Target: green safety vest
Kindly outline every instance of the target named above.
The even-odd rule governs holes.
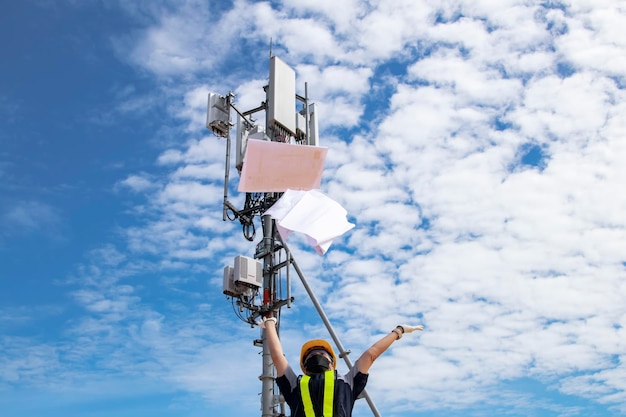
[[[331,370],[324,373],[324,384],[323,407],[323,413],[321,417],[333,417],[334,396],[335,376],[335,370]],[[300,391],[306,417],[317,417],[315,414],[309,388],[310,376],[306,375],[303,375],[300,381]]]

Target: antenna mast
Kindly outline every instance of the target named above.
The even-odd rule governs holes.
[[[328,319],[316,297],[284,241],[280,237],[271,215],[265,213],[282,195],[286,189],[312,189],[315,181],[319,182],[324,161],[313,161],[312,154],[319,155],[318,118],[315,104],[309,102],[307,83],[304,97],[296,95],[295,71],[277,57],[272,56],[272,44],[270,39],[270,70],[269,84],[264,87],[266,98],[258,107],[242,112],[234,104],[235,95],[231,92],[224,96],[209,92],[206,127],[219,137],[226,139],[226,151],[223,208],[223,220],[240,221],[244,238],[253,242],[256,236],[255,217],[259,216],[263,235],[257,244],[253,257],[238,256],[234,258],[234,265],[224,267],[223,293],[231,300],[235,314],[244,322],[254,327],[258,318],[271,311],[279,319],[282,306],[290,306],[294,299],[291,295],[290,266],[294,268],[313,304],[319,314],[348,368],[352,369],[353,365]],[[254,340],[254,345],[262,348],[261,401],[262,417],[281,417],[285,415],[285,403],[275,387],[275,371],[263,329],[259,339]],[[235,165],[240,175],[239,191],[246,192],[244,207],[238,210],[228,199],[231,157],[231,131],[235,125],[230,119],[231,109],[237,115]],[[290,158],[281,158],[281,170],[274,172],[267,167],[280,151],[272,143],[288,144]],[[381,416],[365,389],[362,394],[368,403],[375,417]],[[265,111],[265,126],[259,125],[251,116],[261,111]],[[297,111],[297,101],[302,109]]]

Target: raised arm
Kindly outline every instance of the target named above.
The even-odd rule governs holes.
[[[275,367],[278,377],[283,376],[288,366],[288,362],[283,353],[282,346],[279,339],[276,327],[276,318],[271,317],[269,318],[264,318],[262,326],[264,329],[271,357]]]
[[[359,357],[356,364],[360,373],[367,374],[369,369],[376,359],[392,345],[394,341],[398,340],[406,333],[410,333],[416,330],[423,330],[423,326],[417,326],[399,325],[388,334],[376,342]]]

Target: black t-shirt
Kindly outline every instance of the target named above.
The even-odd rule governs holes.
[[[335,384],[333,417],[350,417],[356,400],[366,386],[368,374],[360,373],[355,365],[345,376],[337,375]],[[292,368],[289,365],[284,375],[276,379],[277,384],[284,398],[291,410],[291,417],[305,417],[299,384],[300,377],[296,375]],[[324,373],[312,375],[309,387],[314,410],[321,415],[322,402],[324,387]]]

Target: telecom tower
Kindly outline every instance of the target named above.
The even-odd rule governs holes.
[[[241,320],[253,326],[262,315],[272,311],[280,324],[280,312],[282,307],[291,305],[294,299],[291,295],[291,268],[295,271],[332,338],[341,357],[351,370],[353,365],[348,357],[349,351],[345,350],[306,279],[277,230],[274,219],[266,211],[272,207],[287,189],[309,190],[319,185],[323,163],[319,141],[318,116],[315,104],[309,101],[306,82],[303,96],[296,94],[296,72],[276,56],[270,56],[269,83],[264,88],[266,100],[257,107],[243,112],[235,106],[233,92],[224,95],[209,93],[206,127],[219,137],[226,139],[226,151],[223,208],[223,220],[240,221],[245,239],[253,242],[256,236],[255,217],[260,216],[263,235],[258,241],[253,257],[236,256],[233,265],[224,267],[223,292],[231,299],[234,311]],[[262,373],[259,378],[262,383],[261,404],[263,417],[277,417],[286,415],[286,406],[275,385],[275,372],[267,344],[264,329],[260,339],[254,340],[254,345],[262,348]],[[235,165],[240,175],[239,192],[246,192],[244,207],[238,210],[228,199],[231,156],[231,129],[236,126]],[[375,417],[380,417],[378,410],[366,391],[360,395],[367,401]],[[264,126],[256,122],[252,116],[260,112],[266,113]],[[281,170],[273,169],[272,164],[279,159]],[[231,120],[231,109],[236,115],[236,125]]]

